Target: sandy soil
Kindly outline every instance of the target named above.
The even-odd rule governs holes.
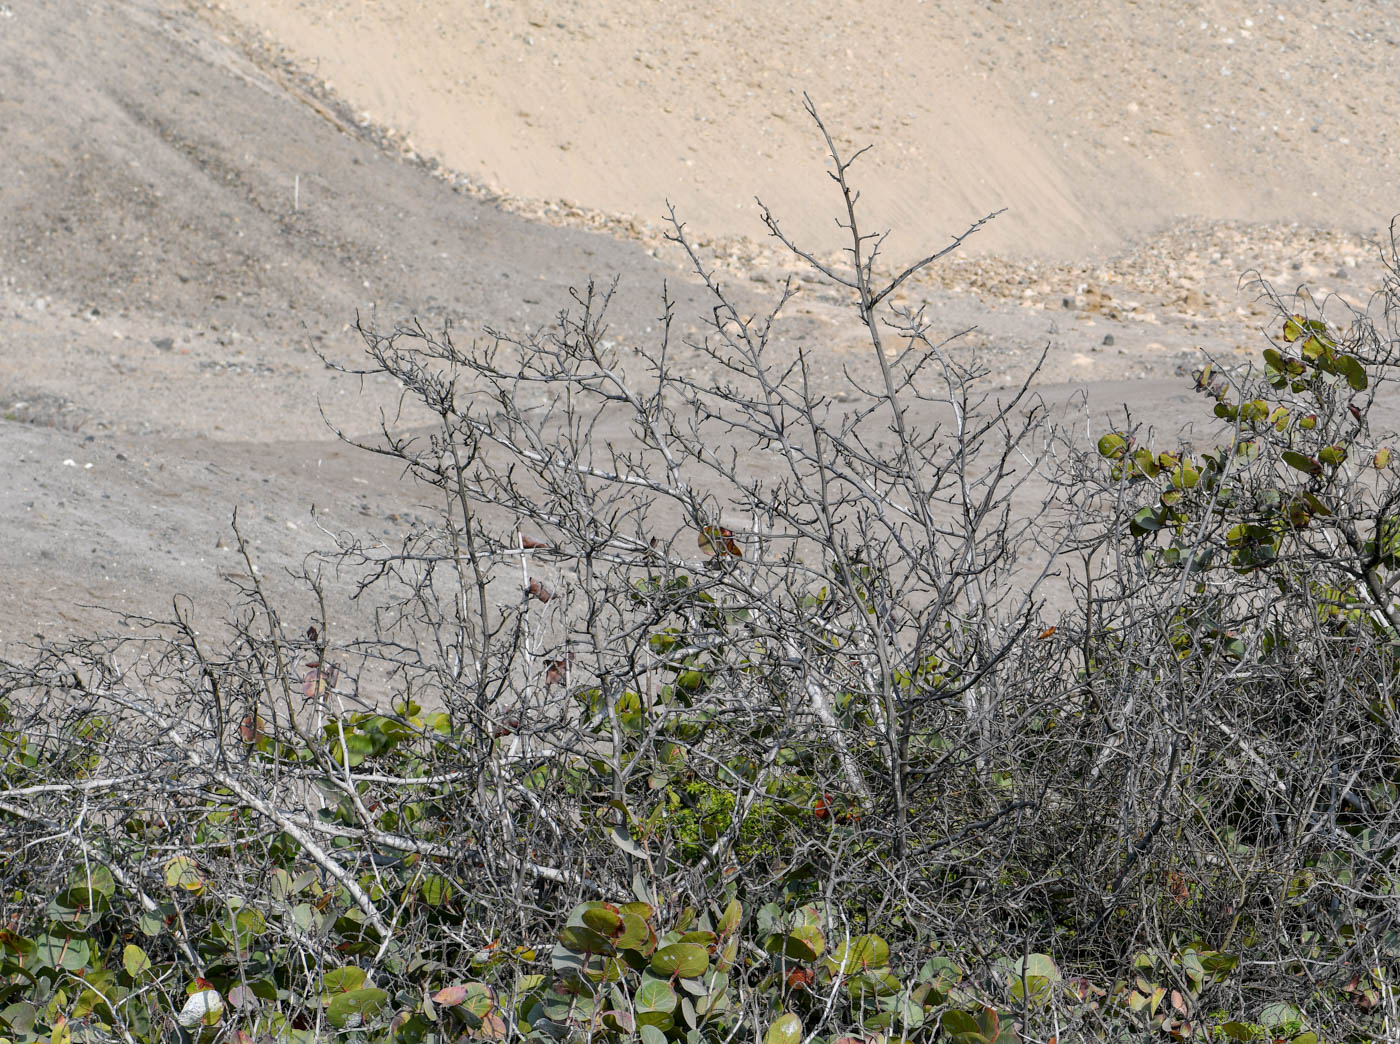
[[[1019,257],[1068,259],[1122,249],[1184,217],[1373,227],[1390,219],[1400,174],[1400,102],[1393,73],[1400,56],[1400,11],[1384,0],[1314,4],[1223,0],[1186,4],[1108,0],[1026,3],[977,0],[867,0],[794,5],[774,0],[658,4],[423,0],[241,0],[226,5],[377,121],[396,128],[418,150],[512,195],[573,203],[654,223],[669,198],[696,228],[712,235],[759,235],[754,195],[775,207],[795,231],[820,246],[836,246],[820,142],[799,106],[808,91],[841,141],[876,146],[860,167],[873,223],[897,229],[890,246],[905,251],[945,237],[991,209],[1010,208],[975,249]]]
[[[1396,184],[1396,18],[1391,5],[1331,3],[1316,27],[1293,5],[1063,5],[841,4],[798,24],[770,5],[669,5],[664,21],[631,4],[483,5],[467,19],[443,1],[245,0],[235,9],[187,0],[5,1],[0,13],[0,577],[0,649],[120,622],[93,606],[164,614],[179,593],[206,619],[225,612],[243,566],[230,545],[233,509],[272,587],[342,527],[388,541],[423,508],[423,492],[335,442],[320,413],[352,432],[369,430],[396,393],[327,370],[316,352],[353,362],[356,317],[525,333],[546,324],[587,278],[621,279],[611,332],[621,345],[654,338],[663,280],[688,332],[708,310],[702,289],[660,234],[663,198],[673,198],[703,245],[704,257],[756,311],[797,266],[760,235],[751,198],[761,193],[815,250],[832,248],[830,186],[795,92],[811,91],[841,139],[876,144],[860,165],[872,223],[896,222],[890,265],[999,205],[1011,209],[968,250],[912,283],[900,303],[925,307],[943,334],[977,326],[962,346],[1007,387],[1047,348],[1043,394],[1063,404],[1088,390],[1094,417],[1126,401],[1169,426],[1200,415],[1182,379],[1201,346],[1242,360],[1257,350],[1262,311],[1238,281],[1243,270],[1358,298],[1376,281],[1371,237],[1400,205]],[[784,350],[815,345],[821,382],[870,363],[841,293],[809,276],[783,330]]]

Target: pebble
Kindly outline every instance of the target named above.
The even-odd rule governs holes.
[[[1103,337],[1102,344],[1106,346],[1111,346],[1115,344],[1115,337],[1111,334],[1107,334]]]

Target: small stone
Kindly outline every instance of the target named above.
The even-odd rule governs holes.
[[[157,349],[164,351],[170,351],[173,347],[173,339],[168,337],[161,337],[159,338],[153,338],[151,342]]]
[[[1111,334],[1107,334],[1103,337],[1102,344],[1106,346],[1111,346],[1115,344],[1115,337]]]

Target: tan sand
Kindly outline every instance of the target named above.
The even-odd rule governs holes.
[[[876,146],[860,166],[871,222],[896,227],[895,249],[936,241],[998,206],[1011,209],[973,248],[1008,256],[1068,258],[1115,251],[1177,218],[1292,221],[1372,231],[1399,209],[1400,15],[1394,3],[1135,2],[1088,0],[1049,3],[885,0],[793,4],[767,0],[651,3],[464,0],[240,0],[225,9],[257,26],[371,117],[408,135],[418,149],[507,193],[658,220],[671,199],[692,227],[717,235],[760,236],[755,193],[784,215],[789,228],[821,246],[837,246],[818,139],[801,110],[800,93],[807,90],[844,141]]]

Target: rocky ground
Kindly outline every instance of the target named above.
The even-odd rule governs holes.
[[[393,93],[316,64],[312,24],[337,5],[250,2],[237,19],[218,6],[171,0],[93,0],[78,7],[12,0],[0,7],[0,359],[0,648],[123,623],[119,613],[168,614],[177,594],[205,620],[223,615],[248,572],[229,527],[234,510],[266,581],[279,597],[295,598],[288,574],[342,529],[389,542],[429,507],[392,466],[337,443],[326,420],[354,434],[371,430],[398,392],[328,369],[322,357],[353,363],[361,349],[354,323],[451,322],[462,339],[497,330],[521,337],[548,324],[586,280],[620,281],[609,334],[619,346],[655,343],[664,283],[684,334],[701,337],[709,299],[658,220],[626,217],[655,202],[638,188],[625,200],[590,190],[594,158],[580,157],[571,198],[554,192],[532,138],[501,133],[522,174],[449,163],[451,149],[423,146],[433,127],[400,130]],[[1306,282],[1317,296],[1362,305],[1377,279],[1378,216],[1394,151],[1379,129],[1364,140],[1340,88],[1327,135],[1351,137],[1377,173],[1355,207],[1307,207],[1279,188],[1273,220],[1257,206],[1183,206],[1140,221],[1098,221],[1073,251],[1003,249],[1025,227],[1009,214],[985,234],[997,249],[968,249],[909,282],[894,305],[923,310],[941,336],[967,331],[952,350],[988,369],[991,385],[1010,388],[1045,351],[1040,391],[1055,408],[1087,409],[1090,428],[1126,404],[1168,429],[1202,415],[1187,376],[1203,347],[1224,360],[1252,358],[1270,312],[1242,274],[1254,271],[1286,292]],[[747,311],[759,312],[792,276],[802,291],[788,306],[782,346],[811,348],[821,386],[845,394],[843,372],[871,365],[845,294],[762,237],[752,215],[729,221],[707,191],[693,194],[696,250]],[[1392,55],[1394,27],[1360,9],[1339,11],[1294,60],[1300,76],[1334,51],[1349,17],[1374,36],[1358,53]],[[1347,192],[1362,172],[1337,160],[1337,143],[1312,158],[1303,181]],[[481,32],[498,60],[515,37],[522,56],[537,54],[508,12]],[[1271,161],[1243,131],[1235,168],[1261,173]],[[872,173],[905,194],[910,166],[902,159]],[[656,164],[621,180],[648,186],[671,170]],[[706,380],[703,356],[689,351],[676,358]],[[480,108],[503,91],[495,76],[472,103]],[[1014,178],[988,204],[1017,206]],[[1359,65],[1357,99],[1382,75]],[[537,69],[519,85],[534,98],[544,89]],[[843,131],[883,138],[870,119]],[[614,132],[611,110],[594,113],[605,136]],[[1066,210],[1046,227],[1081,221]],[[980,214],[962,198],[960,221]],[[803,147],[793,162],[821,164]],[[917,211],[907,198],[893,216]]]

